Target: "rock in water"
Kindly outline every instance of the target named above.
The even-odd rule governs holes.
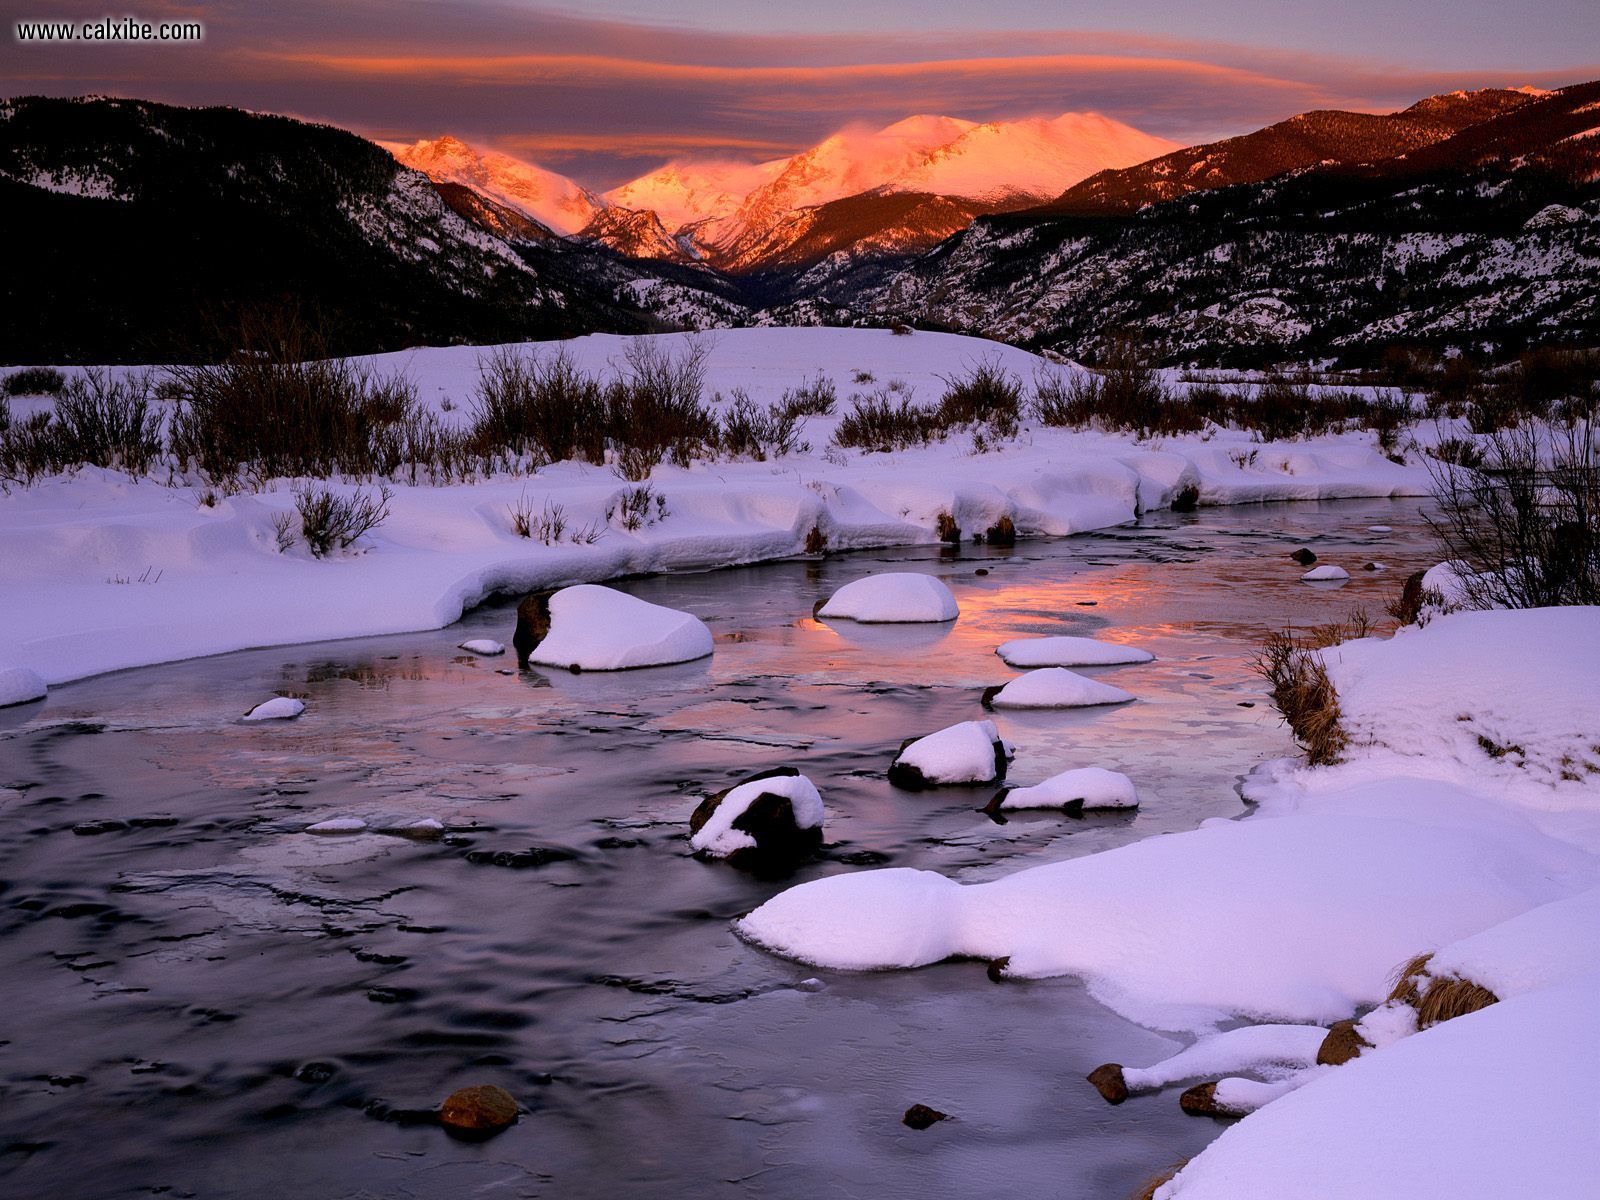
[[[915,1130],[924,1130],[936,1123],[948,1119],[948,1114],[942,1112],[925,1105],[918,1103],[910,1107],[903,1116],[902,1123]]]
[[[1047,636],[1016,639],[1001,644],[995,651],[1008,665],[1019,668],[1102,666],[1147,663],[1153,660],[1153,654],[1139,648],[1077,636]]]
[[[1137,790],[1126,774],[1097,767],[1086,767],[1063,772],[1034,786],[1011,788],[996,793],[986,810],[992,813],[1008,809],[1059,809],[1075,817],[1085,810],[1138,808]]]
[[[517,609],[517,621],[513,639],[513,643],[519,663],[526,664],[532,652],[549,632],[550,624],[549,600],[553,593],[546,591],[530,594],[520,602]]]
[[[1303,566],[1308,566],[1316,561],[1318,556],[1307,548],[1300,548],[1290,554],[1291,559]]]
[[[912,572],[886,572],[867,576],[840,587],[825,603],[816,608],[813,615],[819,618],[853,620],[863,623],[939,623],[958,619],[959,609],[955,597],[944,583],[933,576]]]
[[[1319,1065],[1341,1065],[1359,1056],[1363,1049],[1371,1048],[1370,1044],[1360,1033],[1356,1019],[1343,1019],[1331,1025],[1315,1059]]]
[[[1308,582],[1323,582],[1348,580],[1350,576],[1344,568],[1331,564],[1326,564],[1311,569],[1301,576],[1302,580]]]
[[[305,705],[301,700],[291,697],[280,696],[256,706],[244,715],[243,720],[249,722],[272,720],[287,720],[297,718],[305,711]]]
[[[738,868],[749,870],[780,869],[792,866],[815,853],[822,844],[824,811],[820,795],[811,781],[792,767],[779,767],[758,774],[704,799],[690,818],[691,844],[699,855],[725,859]]]
[[[891,784],[909,790],[956,784],[979,784],[1003,780],[1013,751],[1000,737],[993,721],[962,722],[918,739],[907,739],[889,768],[888,777]]]
[[[1106,1101],[1114,1105],[1119,1104],[1126,1100],[1129,1094],[1121,1064],[1107,1063],[1097,1068],[1086,1077]]]
[[[479,1140],[494,1136],[518,1120],[519,1109],[515,1099],[505,1090],[495,1085],[476,1085],[460,1089],[450,1095],[439,1107],[440,1123],[453,1135],[470,1140]]]
[[[497,641],[490,639],[471,639],[460,644],[459,648],[480,656],[497,656],[505,652],[505,646]]]
[[[605,671],[678,664],[710,656],[714,642],[708,627],[694,615],[653,604],[609,587],[585,584],[564,588],[543,599],[546,633],[538,637],[540,597],[530,597],[519,609],[518,648],[520,656],[527,647],[527,661],[537,665],[564,668],[575,671]],[[525,632],[523,625],[524,610],[531,607]]]
[[[982,702],[985,708],[1057,708],[1086,707],[1126,703],[1136,699],[1130,693],[1059,666],[1033,670],[1006,684],[988,688],[982,693]]]

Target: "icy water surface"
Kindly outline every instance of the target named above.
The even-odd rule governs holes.
[[[1358,603],[1377,614],[1408,572],[1430,562],[1415,500],[1219,508],[1000,551],[862,553],[617,585],[706,618],[718,640],[710,662],[612,675],[543,674],[455,649],[472,635],[511,641],[512,607],[492,605],[444,631],[259,651],[118,674],[55,690],[44,704],[0,712],[0,1188],[6,1197],[1032,1196],[1116,1198],[1217,1135],[1220,1125],[1180,1114],[1174,1090],[1108,1108],[1081,1077],[1102,1061],[1147,1064],[1179,1043],[1116,1018],[1071,980],[993,985],[977,962],[885,975],[810,971],[742,945],[728,923],[791,882],[884,864],[938,869],[972,881],[1243,813],[1234,783],[1253,763],[1291,748],[1247,662],[1267,629],[1339,618]],[[996,717],[1019,751],[1010,778],[1026,784],[1073,765],[1106,765],[1132,774],[1144,800],[1137,816],[1018,815],[1001,827],[977,812],[992,788],[899,793],[883,774],[903,738],[981,715],[980,689],[1015,676],[992,652],[1008,636],[1083,633],[1149,647],[1156,663],[1092,671],[1140,697],[1123,707]],[[688,855],[687,817],[701,795],[780,762],[801,767],[821,788],[829,812],[825,856],[787,880],[756,880]],[[881,568],[926,569],[952,584],[964,613],[953,627],[862,627],[811,621],[813,603],[850,578]],[[518,1125],[487,1144],[456,1143],[424,1117],[451,1089],[479,1081],[506,1086],[528,1110]],[[381,828],[435,816],[450,830],[442,840],[305,834],[308,823],[353,815]],[[1305,585],[1286,553],[1303,543],[1354,574],[1344,588]],[[277,691],[305,697],[308,712],[294,723],[240,725],[236,716]],[[924,1133],[899,1123],[913,1102],[952,1114]]]

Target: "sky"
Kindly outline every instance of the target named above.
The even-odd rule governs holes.
[[[133,0],[0,0],[0,90],[7,94],[111,94],[190,104],[222,103],[330,122],[376,138],[406,141],[449,133],[562,171],[595,188],[610,187],[673,158],[761,159],[791,154],[847,124],[882,125],[922,111],[983,121],[1093,110],[1187,144],[1239,133],[1314,107],[1390,111],[1430,94],[1465,87],[1568,84],[1600,77],[1600,0],[1188,0],[1119,0],[1114,4],[1053,0],[592,0],[558,6],[514,0]],[[150,21],[199,20],[207,33],[199,45],[18,44],[16,20],[98,19],[109,12]]]

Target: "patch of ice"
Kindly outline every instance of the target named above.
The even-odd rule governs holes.
[[[345,817],[324,820],[308,826],[304,832],[322,835],[337,835],[357,833],[367,830],[367,822],[361,818]]]

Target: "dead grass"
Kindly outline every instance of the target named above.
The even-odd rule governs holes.
[[[804,549],[807,554],[822,554],[827,552],[827,539],[825,534],[818,525],[814,524],[808,532],[806,536]]]
[[[962,532],[953,515],[947,511],[942,511],[937,516],[936,524],[938,537],[943,542],[953,545],[959,545],[962,538]]]
[[[1129,1200],[1152,1200],[1158,1190],[1164,1185],[1169,1182],[1189,1163],[1190,1159],[1185,1158],[1159,1173],[1153,1176],[1138,1188],[1131,1196]]]
[[[1472,980],[1453,976],[1433,976],[1427,972],[1433,954],[1425,953],[1413,957],[1398,970],[1389,1000],[1407,1005],[1416,1011],[1418,1028],[1422,1029],[1478,1011],[1498,1002],[1499,998],[1493,991]]]
[[[1309,645],[1287,632],[1270,633],[1252,666],[1270,684],[1272,701],[1312,765],[1330,765],[1339,761],[1348,743],[1348,735],[1342,727],[1339,700],[1315,645]]]

